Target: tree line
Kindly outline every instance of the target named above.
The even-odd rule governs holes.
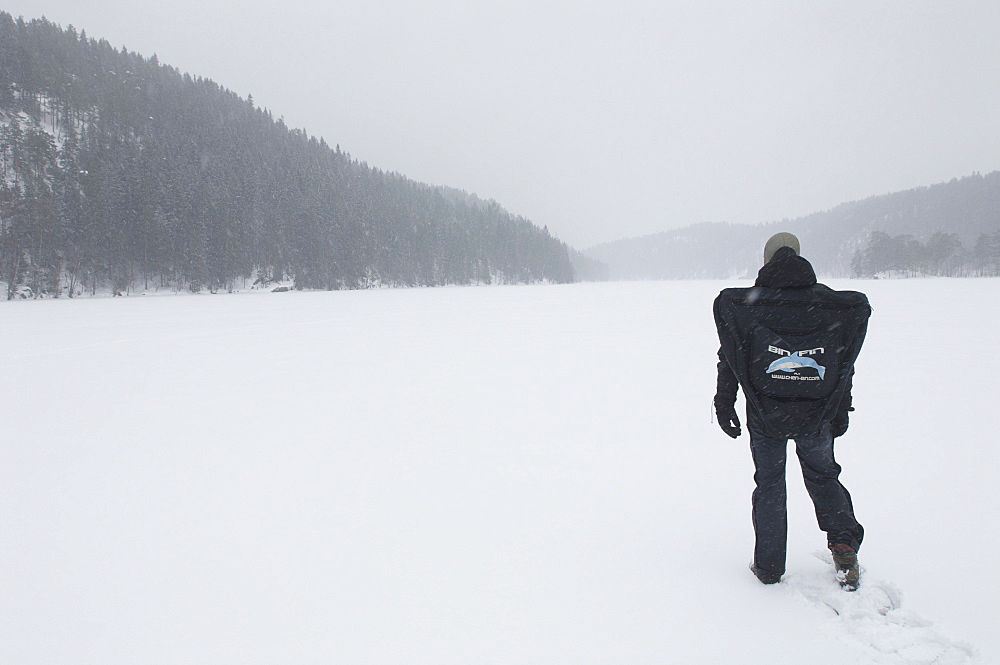
[[[281,118],[213,82],[178,70],[70,28],[63,29],[43,19],[28,21],[0,12],[0,281],[6,282],[10,298],[19,290],[54,296],[159,287],[228,291],[248,282],[264,285],[293,278],[296,287],[325,289],[481,283],[567,282],[573,279],[568,246],[524,218],[510,214],[497,204],[420,183],[371,167],[301,129],[288,128]]]
[[[967,249],[956,233],[936,232],[923,242],[908,234],[894,235],[877,231],[872,233],[866,245],[856,251],[852,260],[852,271],[855,277],[873,277],[881,275],[968,277],[966,276],[1000,276],[1000,231],[980,234],[974,244]]]

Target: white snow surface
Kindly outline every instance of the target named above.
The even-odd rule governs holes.
[[[836,452],[867,536],[862,552],[862,588],[852,595],[838,588],[793,455],[789,462],[789,569],[781,585],[762,586],[747,569],[752,549],[752,468],[746,435],[733,442],[710,422],[717,344],[710,304],[723,282],[654,282],[13,302],[0,305],[4,349],[0,393],[0,660],[4,665],[231,664],[468,665],[704,663],[831,664],[1000,663],[1000,573],[998,357],[992,347],[1000,321],[1000,279],[829,281],[868,293],[875,309],[855,378],[855,414]]]

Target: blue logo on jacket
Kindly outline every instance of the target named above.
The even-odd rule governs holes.
[[[770,374],[776,371],[791,373],[798,369],[807,367],[817,370],[821,381],[824,377],[826,368],[820,365],[812,358],[800,356],[798,351],[790,355],[782,357],[772,362],[767,369],[766,373]]]

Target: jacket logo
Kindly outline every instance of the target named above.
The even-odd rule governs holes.
[[[809,356],[816,353],[821,353],[825,350],[820,348],[803,351],[790,352],[771,346],[768,350],[774,353],[779,353],[783,356],[770,363],[765,373],[771,374],[773,379],[796,380],[824,380],[826,368]],[[794,373],[800,368],[810,368],[818,371],[818,377],[813,377],[797,375],[791,376],[775,375],[774,372]]]

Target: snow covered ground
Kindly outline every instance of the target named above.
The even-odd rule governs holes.
[[[0,397],[0,662],[5,665],[230,664],[457,665],[707,663],[829,664],[1000,663],[1000,571],[998,358],[992,347],[1000,321],[1000,279],[830,282],[868,292],[875,310],[857,373],[852,427],[836,449],[868,538],[862,551],[863,589],[851,595],[837,589],[796,465],[790,461],[790,554],[785,582],[765,588],[749,573],[751,465],[746,436],[732,442],[710,422],[716,343],[710,302],[723,282],[662,282],[14,302],[0,304],[3,350]]]

